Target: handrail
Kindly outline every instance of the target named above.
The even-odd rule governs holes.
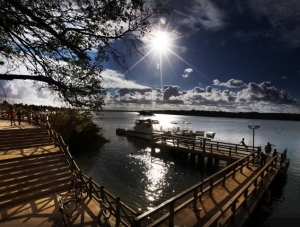
[[[235,215],[243,206],[246,207],[248,198],[253,194],[255,195],[257,187],[263,184],[263,177],[269,173],[269,168],[271,165],[271,171],[275,166],[276,168],[277,160],[277,155],[275,155],[250,181],[231,198],[230,201],[225,204],[210,220],[203,225],[203,227],[208,227],[213,225],[217,223],[220,218],[231,208],[231,213],[226,215],[226,220],[222,225],[226,226],[226,223],[230,220],[233,224]],[[238,206],[237,205],[238,200],[243,194],[244,196],[243,201],[239,201],[240,202]],[[249,189],[253,184],[253,188],[250,193]]]
[[[48,132],[50,137],[53,141],[61,150],[65,159],[68,164],[71,171],[76,174],[77,177],[87,186],[88,190],[88,195],[90,199],[93,198],[99,203],[99,210],[101,209],[99,200],[102,199],[105,203],[109,203],[112,208],[112,214],[116,220],[116,227],[121,224],[128,227],[133,224],[133,220],[138,214],[138,213],[126,205],[121,201],[120,197],[116,197],[104,189],[104,186],[101,186],[94,181],[89,177],[82,172],[76,163],[74,159],[68,149],[68,146],[65,144],[63,139],[60,134],[53,130],[50,126],[49,122],[46,122]]]
[[[182,208],[189,203],[193,201],[193,207],[196,211],[198,209],[196,206],[198,198],[203,194],[208,191],[212,196],[212,191],[214,186],[221,183],[224,185],[225,184],[225,180],[231,176],[234,178],[237,171],[242,171],[242,168],[247,165],[248,166],[250,162],[254,160],[254,152],[251,153],[229,165],[220,171],[203,180],[203,181],[191,187],[171,198],[163,203],[144,213],[134,218],[134,227],[140,227],[142,222],[146,219],[160,211],[169,206],[168,211],[158,220],[161,222],[169,218],[169,226],[172,226],[174,221],[174,216],[175,212]],[[179,200],[190,193],[194,193],[192,197],[184,203],[178,207],[174,206],[175,202]],[[150,224],[149,226],[153,226],[159,223],[155,222]]]
[[[245,152],[250,152],[257,151],[258,147],[249,146],[245,147],[244,145],[214,141],[211,140],[206,138],[191,138],[182,136],[166,135],[156,135],[155,139],[164,143],[168,141],[172,143],[173,143],[174,148],[175,147],[187,146],[188,149],[205,153],[212,153],[213,149],[219,152],[227,152],[229,157],[231,157],[232,153],[239,154],[245,154]]]

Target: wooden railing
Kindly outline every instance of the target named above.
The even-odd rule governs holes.
[[[251,180],[232,197],[229,202],[228,202],[202,227],[217,226],[225,226],[229,222],[233,223],[235,218],[236,213],[243,207],[246,208],[248,199],[253,195],[257,195],[256,194],[258,187],[262,187],[264,183],[264,179],[267,178],[269,174],[277,164],[277,155],[276,155],[263,167],[261,169]],[[218,224],[219,219],[223,217],[227,217],[226,218],[223,222]]]
[[[237,171],[242,172],[243,166],[249,166],[249,162],[254,162],[254,156],[255,152],[251,152],[251,153],[231,164],[220,171],[214,174],[197,184],[193,186],[173,197],[159,205],[155,207],[151,210],[140,215],[134,218],[134,227],[146,226],[155,226],[164,221],[168,219],[168,226],[174,226],[174,219],[175,213],[186,206],[191,203],[193,204],[193,209],[196,210],[198,209],[197,205],[197,201],[204,193],[208,192],[211,197],[215,185],[222,184],[224,187],[226,179],[230,177],[234,178]],[[158,215],[157,213],[164,213],[158,218],[152,218]],[[146,223],[151,217],[154,221],[151,223]],[[189,197],[183,202],[179,202],[186,197]],[[176,207],[175,206],[176,203],[180,203],[180,205]]]
[[[239,154],[237,153],[244,154],[247,152],[257,151],[258,147],[248,146],[246,147],[242,145],[222,142],[214,141],[204,138],[192,138],[180,136],[166,135],[156,135],[155,137],[157,141],[161,141],[163,143],[169,142],[172,143],[174,147],[185,147],[192,150],[196,150],[200,152],[200,151],[204,153],[212,153],[213,151],[217,151],[224,154],[229,156],[229,157],[234,153]]]
[[[87,186],[88,190],[89,198],[92,198],[99,202],[99,211],[100,209],[100,204],[99,200],[102,199],[105,203],[109,203],[112,208],[112,214],[116,220],[116,226],[120,226],[121,222],[125,226],[130,226],[133,224],[133,220],[138,214],[138,213],[123,203],[121,201],[120,197],[116,197],[104,189],[104,186],[101,186],[94,181],[89,177],[82,172],[76,163],[69,151],[68,148],[60,134],[51,129],[49,124],[47,121],[47,127],[49,134],[55,145],[59,147],[63,153],[65,159],[69,166],[72,173],[75,173],[78,178]]]

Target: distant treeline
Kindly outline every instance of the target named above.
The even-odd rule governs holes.
[[[204,111],[192,110],[188,111],[182,110],[175,111],[177,110],[156,110],[151,112],[154,112],[152,113],[161,114],[179,115],[196,116],[219,117],[234,118],[238,118],[257,119],[278,120],[283,120],[300,121],[300,114],[280,113],[268,113],[248,112],[233,112],[213,111]]]

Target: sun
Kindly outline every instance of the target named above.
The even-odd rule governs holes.
[[[151,41],[151,45],[153,49],[160,51],[162,51],[166,50],[170,47],[171,43],[171,40],[169,35],[165,32],[159,31],[160,32],[156,32],[156,33]]]

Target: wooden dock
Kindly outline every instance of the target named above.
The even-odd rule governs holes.
[[[144,226],[184,226],[188,227],[197,226],[243,226],[259,202],[265,198],[267,189],[276,176],[287,171],[290,162],[286,157],[286,150],[280,155],[268,157],[265,164],[261,165],[260,159],[255,156],[256,147],[245,147],[238,145],[208,140],[204,138],[193,139],[180,137],[160,136],[153,145],[162,147],[171,152],[194,156],[198,156],[198,160],[205,157],[215,163],[219,160],[227,161],[227,166],[223,169],[157,206],[151,210],[140,214],[120,201],[121,199],[112,195],[90,178],[81,172],[62,140],[61,136],[51,129],[47,131],[51,140],[42,141],[41,139],[32,135],[17,146],[14,138],[8,142],[14,133],[19,133],[23,135],[34,132],[39,136],[43,130],[25,124],[21,126],[3,126],[0,121],[0,129],[4,134],[13,133],[6,138],[2,137],[2,146],[0,153],[0,171],[3,177],[2,181],[7,185],[0,189],[4,199],[9,197],[12,193],[18,193],[19,201],[12,195],[9,201],[2,200],[0,211],[0,225],[11,226],[62,226],[57,207],[57,202],[52,191],[45,191],[53,188],[67,197],[66,189],[68,185],[70,172],[76,172],[89,189],[89,199],[82,201],[76,213],[75,226],[97,226],[97,218],[100,208],[98,201],[99,197],[112,206],[113,214],[110,220],[111,226],[131,226],[135,227]],[[55,187],[58,177],[48,176],[46,172],[41,173],[43,184],[35,185],[31,178],[36,178],[37,169],[49,172],[51,168],[56,168],[60,174],[63,168],[66,173],[61,180],[61,188]],[[11,163],[19,164],[18,168],[27,170],[12,174],[15,168]],[[11,181],[14,185],[8,184],[7,168],[10,168]],[[49,167],[44,168],[47,162],[52,162]],[[41,186],[44,193],[36,197],[41,190]],[[28,184],[23,181],[28,177]],[[31,171],[29,169],[34,167],[38,168]],[[54,161],[49,160],[52,155]],[[31,144],[26,143],[32,139]],[[21,190],[22,184],[25,188]],[[37,192],[33,190],[37,187]]]
[[[265,193],[269,186],[276,176],[287,171],[289,165],[289,161],[286,157],[287,150],[283,151],[282,155],[268,156],[264,166],[261,162],[260,158],[255,156],[256,152],[254,147],[251,146],[252,152],[247,152],[245,147],[240,147],[235,144],[199,140],[186,138],[168,137],[161,137],[154,143],[160,145],[168,149],[172,152],[188,153],[194,155],[205,156],[211,159],[220,160],[218,159],[227,160],[227,167],[209,177],[179,194],[171,198],[158,206],[134,219],[134,226],[206,226],[243,226],[259,202],[265,197]]]

